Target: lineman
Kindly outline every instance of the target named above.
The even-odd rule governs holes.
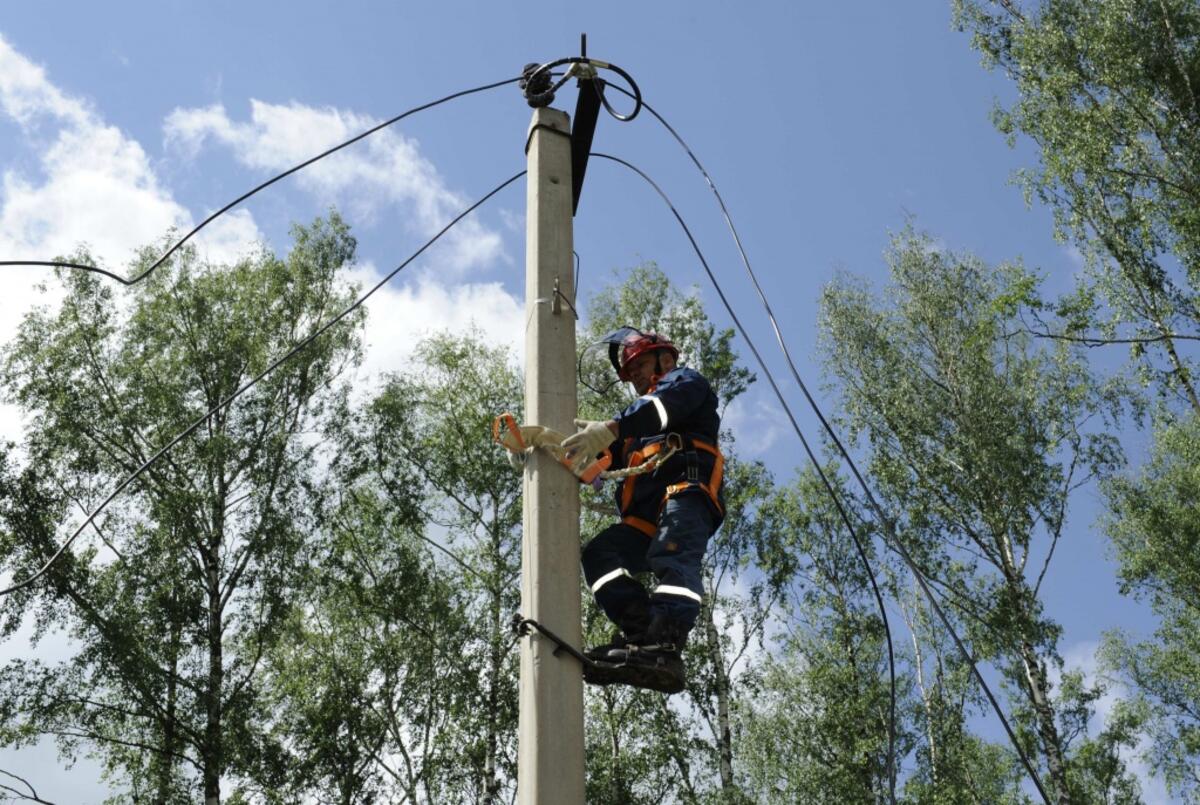
[[[622,520],[603,530],[586,545],[582,556],[583,572],[600,608],[620,628],[610,642],[585,652],[595,665],[585,668],[585,679],[596,684],[623,683],[674,693],[684,689],[684,670],[681,651],[699,613],[703,593],[701,565],[708,541],[723,519],[722,482],[723,458],[717,445],[720,422],[717,398],[706,379],[696,370],[676,366],[679,351],[666,337],[625,326],[605,337],[611,361],[620,379],[632,384],[640,397],[610,421],[575,420],[579,431],[562,442],[569,459],[583,463],[610,449],[614,468],[636,466],[673,447],[678,451],[652,472],[623,479],[615,494]],[[648,570],[656,577],[657,585],[649,592],[634,576]]]

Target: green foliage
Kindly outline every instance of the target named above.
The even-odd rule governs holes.
[[[1036,281],[1018,265],[986,266],[973,257],[942,252],[926,237],[908,229],[895,237],[887,255],[892,281],[884,304],[859,283],[842,278],[823,294],[821,326],[828,370],[839,380],[849,432],[868,449],[870,475],[896,521],[896,532],[923,572],[953,607],[977,658],[996,661],[1030,711],[1054,789],[1067,790],[1066,761],[1049,696],[1048,663],[1056,662],[1059,627],[1043,615],[1038,595],[1054,545],[1062,535],[1070,493],[1080,485],[1112,473],[1122,459],[1115,439],[1090,420],[1113,422],[1119,411],[1119,400],[1095,382],[1085,364],[1068,343],[1037,344],[1021,324],[1021,310],[1036,302]]]
[[[1057,705],[1064,744],[1072,748],[1072,761],[1069,772],[1072,801],[1112,803],[1116,805],[1134,805],[1142,802],[1140,785],[1128,770],[1122,757],[1136,748],[1145,716],[1142,708],[1120,701],[1096,737],[1088,736],[1089,723],[1095,711],[1095,704],[1108,690],[1104,683],[1088,687],[1081,672],[1064,672],[1057,696]]]
[[[336,431],[337,449],[322,511],[328,541],[314,558],[313,605],[297,612],[296,628],[305,640],[279,669],[279,689],[284,712],[309,712],[308,720],[284,725],[289,744],[318,741],[318,747],[354,753],[357,766],[336,754],[317,753],[343,765],[329,765],[319,783],[328,792],[349,792],[356,801],[380,792],[401,792],[408,801],[501,801],[511,796],[516,778],[517,665],[507,621],[519,604],[521,477],[487,441],[492,417],[504,409],[520,413],[521,386],[510,353],[485,345],[478,333],[435,335],[419,344],[411,367],[387,377],[381,390],[361,408],[343,410]],[[348,719],[368,727],[361,734],[346,734]],[[311,791],[310,780],[300,779],[296,791]]]
[[[1040,165],[1019,175],[1027,193],[1047,204],[1054,212],[1058,236],[1073,239],[1090,266],[1081,279],[1082,292],[1104,300],[1105,307],[1078,307],[1075,312],[1088,315],[1068,322],[1072,330],[1090,329],[1097,338],[1138,338],[1133,360],[1145,383],[1155,385],[1168,405],[1181,402],[1200,413],[1194,365],[1179,341],[1193,338],[1200,320],[1195,301],[1200,272],[1200,150],[1200,7],[1192,0],[1042,0],[1019,12],[1016,3],[954,0],[956,21],[972,33],[974,44],[989,66],[998,66],[1013,79],[1019,96],[1008,108],[996,110],[996,126],[1011,139],[1023,134],[1039,146]]]
[[[1193,346],[1200,319],[1196,302],[1200,270],[1200,61],[1200,7],[1192,0],[1041,0],[1019,11],[1016,3],[955,0],[956,17],[990,65],[1000,66],[1015,82],[1018,98],[996,114],[997,127],[1009,137],[1027,136],[1040,148],[1040,165],[1020,175],[1027,192],[1052,207],[1059,236],[1073,239],[1088,262],[1075,293],[1058,304],[1066,334],[1100,343],[1113,339],[1129,342],[1132,369],[1141,384],[1157,394],[1154,456],[1142,476],[1112,482],[1105,491],[1110,510],[1106,525],[1120,558],[1123,590],[1147,597],[1163,621],[1152,642],[1110,634],[1105,650],[1109,667],[1136,687],[1131,707],[1145,709],[1152,741],[1151,765],[1176,793],[1196,799],[1197,775],[1195,664],[1197,621],[1197,569],[1194,468],[1197,454],[1193,423],[1200,414]]]
[[[801,472],[795,484],[781,490],[764,504],[764,522],[779,542],[768,546],[775,556],[764,564],[785,584],[787,593],[779,602],[779,619],[784,635],[776,652],[764,659],[757,695],[745,701],[745,750],[754,801],[786,803],[888,802],[887,762],[890,697],[884,629],[865,568],[814,470]],[[897,762],[908,752],[910,737],[902,719],[909,687],[901,676],[898,689]],[[866,541],[869,561],[878,563]],[[827,475],[836,478],[832,467],[825,467]],[[839,495],[847,501],[845,488],[838,488]]]
[[[52,631],[68,634],[79,650],[63,664],[13,661],[2,673],[5,728],[23,737],[54,736],[63,755],[94,754],[135,799],[181,802],[217,794],[222,776],[274,773],[271,758],[276,750],[262,730],[261,657],[281,638],[291,596],[302,581],[301,547],[308,528],[307,485],[315,466],[314,445],[301,439],[340,395],[339,372],[358,358],[358,336],[352,322],[318,341],[234,404],[223,408],[126,491],[43,580],[0,603],[6,634],[31,617],[40,637]],[[337,215],[294,230],[295,246],[284,260],[263,252],[230,266],[206,266],[189,250],[134,290],[127,304],[91,274],[64,274],[65,297],[60,305],[33,310],[4,352],[3,385],[29,418],[23,466],[8,462],[0,495],[0,553],[4,569],[23,579],[49,558],[62,536],[57,526],[69,509],[90,510],[125,476],[196,418],[223,400],[348,301],[350,292],[335,279],[337,270],[353,259],[354,241]]]
[[[1108,636],[1104,654],[1108,667],[1132,684],[1149,714],[1152,745],[1149,757],[1154,770],[1163,776],[1172,791],[1193,801],[1200,801],[1200,624],[1200,516],[1195,503],[1200,492],[1200,418],[1190,417],[1159,428],[1152,458],[1137,477],[1115,479],[1105,487],[1110,513],[1105,523],[1121,564],[1120,577],[1125,590],[1149,599],[1161,620],[1153,640],[1140,641],[1115,633]]]

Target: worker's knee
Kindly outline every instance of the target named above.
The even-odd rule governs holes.
[[[647,543],[647,538],[637,530],[619,522],[603,530],[584,546],[581,556],[581,562],[589,584],[593,583],[596,578],[617,568],[623,568],[632,573],[643,572],[646,568],[645,558]]]

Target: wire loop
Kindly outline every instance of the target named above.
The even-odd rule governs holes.
[[[536,67],[531,71],[528,64],[522,79],[522,88],[532,87],[526,90],[526,99],[531,106],[545,106],[553,101],[555,92],[571,77],[577,73],[574,69],[568,69],[556,83],[549,85],[548,74],[553,68],[565,65],[587,65],[588,67],[613,71],[628,83],[630,90],[617,87],[623,93],[634,99],[635,104],[633,110],[627,114],[621,114],[614,109],[593,81],[593,89],[599,94],[601,102],[608,113],[620,122],[628,122],[636,118],[643,105],[640,88],[628,72],[616,65],[606,62],[585,57],[578,56],[561,58]]]

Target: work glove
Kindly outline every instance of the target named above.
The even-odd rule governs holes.
[[[575,426],[581,430],[562,441],[561,446],[566,452],[566,457],[575,465],[590,463],[593,458],[608,448],[617,439],[609,428],[607,422],[575,419]]]

